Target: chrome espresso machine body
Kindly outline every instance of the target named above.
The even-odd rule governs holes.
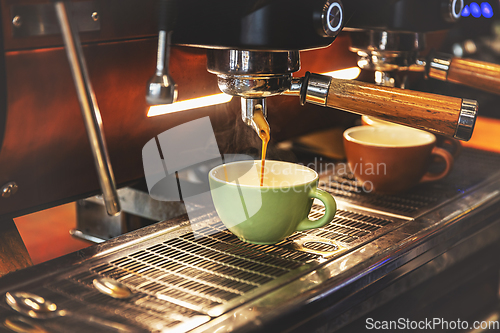
[[[63,42],[57,22],[63,22],[53,3],[28,0],[15,2],[2,0],[2,49],[3,139],[0,154],[1,184],[10,184],[10,195],[0,198],[0,222],[6,226],[16,216],[100,193],[94,158],[79,109],[86,97],[102,123],[109,156],[118,188],[143,178],[142,147],[158,134],[192,120],[209,116],[221,154],[240,153],[257,141],[252,115],[259,109],[267,116],[273,137],[279,142],[321,128],[339,125],[344,113],[312,104],[373,116],[464,140],[471,137],[478,108],[474,101],[305,73],[303,77],[291,75],[299,70],[301,55],[317,54],[315,63],[301,63],[326,72],[340,68],[331,63],[357,63],[343,42],[340,27],[358,30],[379,25],[365,19],[379,19],[412,31],[448,30],[452,25],[447,14],[455,14],[457,1],[418,0],[384,1],[355,0],[335,1],[223,1],[167,2],[170,14],[162,16],[158,34],[156,3],[131,1],[79,1],[62,3],[83,44],[81,53],[73,31]],[[242,242],[225,228],[214,211],[206,212],[193,222],[178,206],[166,204],[173,214],[156,214],[165,220],[54,260],[7,274],[0,279],[0,332],[251,332],[274,331],[359,332],[375,321],[397,321],[402,318],[417,322],[428,319],[472,321],[498,317],[500,224],[498,216],[500,196],[499,155],[466,148],[457,159],[453,173],[441,181],[420,185],[409,192],[396,196],[367,193],[349,171],[318,166],[321,188],[334,195],[339,207],[334,221],[321,228],[298,232],[276,245],[257,245]],[[148,118],[146,95],[168,102],[215,94],[221,91],[240,98],[225,104]],[[78,79],[78,66],[68,64],[66,53],[79,60],[85,94],[79,100],[72,82]],[[320,218],[325,208],[314,203],[310,218]],[[128,197],[117,194],[122,208],[127,206]]]

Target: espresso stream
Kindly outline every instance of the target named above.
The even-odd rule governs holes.
[[[259,136],[262,141],[261,164],[260,182],[260,186],[263,186],[264,182],[265,160],[267,150],[267,146],[269,142],[270,138],[270,130],[269,126],[262,113],[263,112],[259,110],[254,113],[254,121],[259,131]],[[226,166],[227,165],[223,164],[224,173],[226,182],[228,182],[228,176]]]
[[[261,138],[262,142],[261,163],[260,186],[263,186],[264,181],[265,161],[266,154],[267,150],[267,146],[269,142],[270,138],[270,130],[269,126],[262,113],[262,111],[258,110],[254,113],[254,121],[259,131],[259,137]]]

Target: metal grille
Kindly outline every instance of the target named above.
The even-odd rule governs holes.
[[[292,250],[273,245],[256,245],[244,243],[232,234],[219,222],[193,233],[189,233],[92,268],[91,271],[102,276],[110,277],[141,293],[169,301],[183,307],[203,313],[218,305],[223,304],[296,268],[304,263],[317,258],[317,255]],[[220,230],[219,232],[212,234],[214,230]],[[87,280],[94,278],[88,276]]]
[[[240,297],[250,292],[258,294],[258,289],[269,283],[287,283],[285,275],[307,263],[320,261],[328,254],[317,254],[323,252],[332,252],[336,255],[363,242],[367,242],[399,225],[402,220],[367,213],[338,209],[334,221],[320,228],[297,232],[279,244],[271,245],[260,245],[245,243],[229,232],[214,214],[203,217],[203,228],[190,232],[183,228],[175,237],[164,234],[161,242],[155,239],[138,243],[108,256],[94,259],[84,266],[76,265],[68,272],[47,279],[44,283],[34,282],[26,291],[39,295],[57,304],[61,308],[152,331],[162,331],[170,328],[176,331],[185,332],[209,320],[208,311],[224,304],[226,310],[241,303]],[[331,182],[322,187],[332,193],[336,198],[374,207],[382,211],[395,211],[407,214],[413,214],[464,191],[498,170],[500,156],[492,154],[465,149],[457,163],[454,172],[442,181],[420,186],[409,193],[397,196],[383,196],[360,192],[360,184],[350,175],[334,175]],[[89,321],[82,321],[70,316],[36,321],[26,319],[53,332],[84,332],[105,331]],[[134,292],[130,299],[118,300],[99,293],[93,286],[93,280],[104,276],[112,278],[128,286]],[[309,219],[318,220],[324,213],[324,206],[314,203]],[[15,319],[11,310],[4,304],[0,311],[0,320]],[[270,284],[269,288],[277,286]]]
[[[419,185],[409,192],[396,195],[380,195],[364,191],[361,183],[350,173],[323,175],[320,187],[330,193],[337,198],[375,208],[378,210],[410,216],[414,216],[422,211],[447,200],[479,183],[500,170],[500,155],[471,149],[463,149],[460,156],[456,160],[453,171],[445,178],[439,181]]]
[[[238,298],[296,269],[305,263],[318,260],[323,256],[317,253],[340,252],[362,242],[367,242],[400,223],[391,218],[339,209],[333,221],[323,227],[295,233],[278,245],[257,245],[243,242],[227,230],[217,218],[212,216],[202,228],[153,245],[138,247],[136,251],[125,255],[114,256],[112,261],[98,263],[89,269],[29,290],[56,303],[60,308],[91,315],[108,320],[144,328],[149,331],[170,329],[186,331],[209,320],[208,311],[220,305],[238,303]],[[396,196],[377,195],[363,192],[360,184],[349,174],[331,175],[330,182],[321,186],[337,198],[375,208],[381,211],[396,212],[410,216],[463,192],[498,170],[500,159],[498,155],[464,149],[453,172],[441,181],[420,186],[408,193]],[[44,321],[34,321],[52,332],[78,332],[101,331],[95,324],[70,317],[63,317]],[[93,280],[104,276],[112,278],[126,285],[133,290],[133,297],[125,300],[117,300],[98,292],[92,285]],[[324,206],[314,203],[309,218],[314,221],[324,215]],[[5,319],[13,313],[3,311],[1,315]]]
[[[92,287],[92,280],[99,277],[89,272],[85,272],[66,279],[57,281],[38,288],[31,289],[30,292],[43,297],[57,304],[58,308],[66,310],[86,317],[91,316],[124,325],[143,328],[148,331],[156,331],[174,328],[178,325],[186,325],[192,328],[208,321],[209,317],[161,299],[141,293],[135,293],[131,298],[124,300],[115,299],[101,293]],[[90,332],[115,331],[109,327],[89,320],[83,319],[70,315],[63,317],[53,318],[49,320],[36,321],[31,325],[39,325],[51,332]],[[13,318],[11,313],[0,311],[0,319],[5,321],[9,318]]]
[[[81,311],[82,307],[90,314],[119,322],[133,322],[137,325],[144,327],[157,329],[164,328],[173,327],[201,315],[202,314],[192,310],[164,300],[136,291],[131,299],[121,300],[112,298],[97,291],[92,285],[92,281],[100,276],[89,272],[84,272],[62,281],[47,287],[53,292],[50,296],[52,299],[55,292],[68,297],[68,300],[61,302],[62,308],[77,311]],[[44,292],[36,291],[37,295]]]
[[[390,220],[371,216],[364,214],[356,213],[343,210],[338,210],[333,221],[323,227],[295,233],[295,234],[288,238],[288,240],[297,240],[306,236],[311,235],[324,238],[331,240],[348,244],[354,241],[361,240],[384,227],[394,223]],[[325,211],[324,206],[318,204],[314,204],[311,211],[309,218],[313,220],[316,220],[323,216]]]
[[[317,254],[293,250],[285,246],[306,235],[312,235],[340,242],[347,243],[364,238],[383,227],[392,223],[391,221],[366,215],[339,210],[334,220],[329,224],[321,228],[296,233],[279,245],[258,245],[245,243],[226,230],[222,222],[215,223],[193,233],[189,233],[92,268],[94,273],[112,278],[142,293],[161,298],[195,311],[206,313],[208,309],[228,301],[281,276],[307,262],[318,258]],[[314,220],[324,215],[324,206],[314,204],[309,217]],[[310,250],[325,250],[327,245],[310,244]],[[95,276],[91,276],[81,281],[88,283]]]
[[[301,237],[314,235],[337,242],[347,243],[367,238],[375,231],[392,223],[388,220],[338,209],[336,217],[330,224],[322,228],[296,233],[278,245],[257,245],[243,242],[227,230],[220,221],[209,224],[195,232],[190,232],[104,263],[94,266],[90,270],[72,276],[66,280],[50,287],[52,291],[65,296],[71,296],[73,300],[100,310],[121,308],[122,312],[112,314],[136,320],[140,326],[171,327],[201,316],[216,306],[224,304],[289,272],[310,261],[319,259],[320,255],[303,251],[308,249],[316,251],[334,251],[338,249],[337,245],[326,242],[308,242],[301,251],[288,246]],[[134,291],[134,298],[127,300],[116,300],[101,294],[92,288],[92,280],[103,276],[110,277],[126,285]],[[314,220],[320,218],[324,213],[324,206],[314,204],[309,217]]]
[[[331,252],[336,251],[339,249],[338,245],[330,243],[318,241],[308,241],[301,244],[304,248],[316,251],[327,252]]]
[[[364,192],[361,183],[356,180],[352,174],[345,174],[341,175],[334,175],[329,178],[329,183],[320,183],[320,188],[330,193],[335,197],[351,202],[360,203],[374,207],[382,211],[396,212],[402,214],[410,214],[436,203],[440,200],[441,196],[430,191],[424,194],[416,193],[406,193],[399,196],[382,195]]]

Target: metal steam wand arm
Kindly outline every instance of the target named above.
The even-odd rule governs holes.
[[[120,211],[120,206],[115,184],[114,176],[108,154],[102,128],[102,121],[100,113],[90,81],[78,34],[75,28],[71,26],[67,15],[66,4],[62,1],[56,1],[55,6],[56,12],[61,29],[66,50],[84,122],[91,148],[106,209],[109,215],[117,215]]]

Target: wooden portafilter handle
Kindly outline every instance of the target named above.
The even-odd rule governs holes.
[[[442,53],[436,53],[428,60],[426,70],[427,76],[438,80],[451,82],[467,86],[500,95],[500,65],[480,61],[469,59],[456,58]]]
[[[359,114],[371,116],[384,120],[432,132],[465,141],[469,140],[472,135],[476,119],[478,107],[477,101],[389,87],[380,86],[357,81],[332,78],[328,76],[307,72],[304,78],[299,81],[293,80],[289,94],[298,91],[302,104],[309,102]]]

